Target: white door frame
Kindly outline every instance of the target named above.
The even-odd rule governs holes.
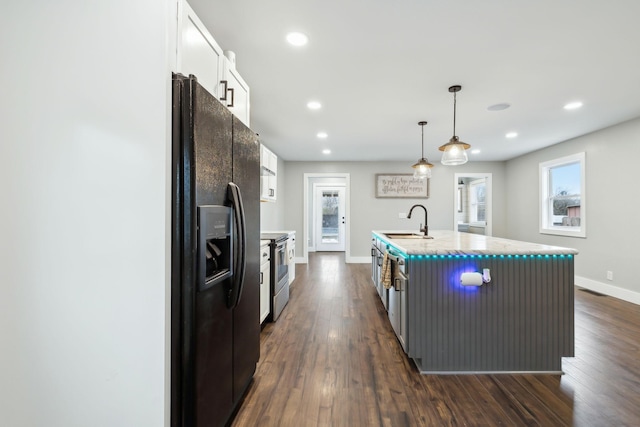
[[[458,185],[460,178],[484,178],[486,186],[486,222],[485,235],[492,236],[492,205],[493,201],[492,192],[492,173],[454,173],[453,191],[454,199],[453,212],[453,231],[458,231],[456,214],[457,212],[457,203],[458,199],[457,197]]]
[[[345,181],[345,218],[346,222],[345,227],[345,259],[347,263],[356,262],[351,260],[350,245],[350,173],[303,173],[303,218],[302,245],[303,263],[308,263],[308,247],[309,237],[308,233],[309,223],[309,189],[310,179],[317,178],[343,178]]]
[[[346,238],[346,183],[313,183],[313,201],[312,206],[315,208],[311,214],[313,227],[313,247],[314,251],[318,251],[318,238],[321,237],[317,235],[317,225],[318,220],[319,220],[317,216],[318,212],[317,199],[317,191],[323,189],[330,188],[334,189],[339,188],[344,191],[344,196],[345,200],[343,200],[344,208],[342,212],[344,214],[343,221],[344,221],[342,227],[339,223],[339,228],[343,228],[344,230],[342,238]],[[346,244],[343,250],[339,251],[346,251]],[[311,250],[311,246],[309,249]]]

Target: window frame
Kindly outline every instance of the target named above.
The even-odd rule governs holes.
[[[581,152],[575,154],[539,163],[539,233],[571,237],[586,238],[586,227],[587,223],[586,216],[587,207],[586,196],[586,157],[585,152]],[[580,167],[580,226],[555,226],[549,222],[551,206],[550,201],[551,197],[550,181],[550,171],[557,167],[569,165],[570,164],[579,163]]]

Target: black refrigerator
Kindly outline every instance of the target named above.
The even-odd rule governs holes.
[[[259,211],[260,155],[258,137],[212,95],[198,83],[196,77],[173,74],[172,171],[171,350],[171,425],[175,427],[221,426],[228,423],[239,406],[253,377],[259,357],[259,252],[260,218]]]

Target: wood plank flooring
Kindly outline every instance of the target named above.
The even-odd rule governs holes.
[[[276,323],[267,324],[261,334],[261,357],[254,380],[232,426],[448,426],[640,426],[640,311],[637,305],[576,289],[576,357],[563,359],[564,375],[421,375],[401,350],[372,283],[369,264],[345,264],[343,253],[311,253],[308,265],[298,265],[289,303]]]

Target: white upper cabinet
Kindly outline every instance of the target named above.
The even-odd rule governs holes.
[[[277,156],[266,147],[261,144],[261,154],[260,158],[261,164],[261,201],[276,201],[277,191]]]
[[[224,55],[223,51],[189,5],[184,1],[179,3],[182,9],[179,15],[177,63],[178,72],[186,76],[192,74],[196,76],[201,85],[217,98],[220,98],[219,86],[222,79]]]
[[[216,42],[210,33],[186,1],[182,1],[178,3],[181,10],[178,15],[177,48],[177,71],[186,76],[192,74],[196,76],[200,84],[230,109],[245,125],[250,126],[249,115],[249,87],[239,74],[235,68],[235,64],[226,57],[223,50]]]
[[[249,87],[236,70],[234,63],[226,57],[223,57],[223,70],[221,84],[220,100],[225,103],[230,110],[235,115],[246,125],[250,128],[249,116],[250,118]]]

